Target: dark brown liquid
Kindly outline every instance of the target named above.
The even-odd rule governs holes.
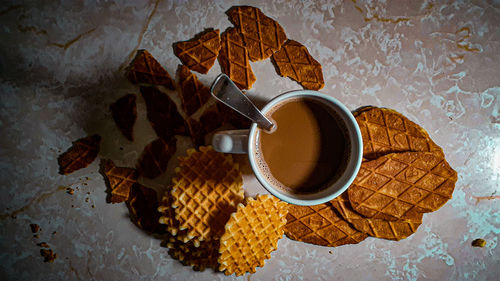
[[[274,109],[270,110],[271,117],[277,126],[276,131],[269,133],[261,130],[259,136],[259,146],[260,156],[264,160],[261,166],[263,173],[275,186],[288,192],[299,193],[307,193],[316,192],[321,189],[341,171],[346,157],[346,139],[343,131],[332,114],[332,110],[311,98],[296,98],[277,105]]]

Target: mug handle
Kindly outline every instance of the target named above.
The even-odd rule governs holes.
[[[239,154],[248,154],[248,138],[250,130],[246,129],[241,130],[229,130],[218,132],[212,136],[212,145],[214,149],[218,152],[226,153]]]

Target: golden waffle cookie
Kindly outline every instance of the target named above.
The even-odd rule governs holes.
[[[136,96],[133,94],[129,94],[122,97],[112,104],[111,103],[110,109],[115,123],[122,133],[128,140],[133,141],[133,127],[137,118],[136,105]]]
[[[246,198],[245,205],[239,204],[236,212],[232,214],[225,227],[225,231],[220,240],[219,259],[219,270],[224,271],[226,275],[230,275],[234,273],[238,276],[249,272],[254,273],[257,266],[261,267],[264,266],[264,260],[270,258],[270,253],[277,249],[277,241],[282,238],[284,232],[283,228],[286,223],[287,207],[287,203],[281,201],[275,197],[270,195],[259,195],[256,199],[250,198]]]
[[[306,47],[299,43],[293,40],[288,40],[279,51],[273,54],[272,58],[279,71],[279,75],[293,79],[302,85],[305,89],[318,90],[324,87],[322,68],[321,64],[312,57]]]
[[[138,174],[137,169],[122,167],[117,167],[112,160],[104,160],[104,173],[107,179],[111,191],[109,201],[112,203],[119,203],[128,200],[131,188],[137,182]]]
[[[98,155],[100,147],[100,143],[101,137],[95,133],[94,135],[82,138],[74,142],[72,146],[65,152],[58,157],[59,173],[63,175],[69,174],[75,171],[86,167],[92,163]]]
[[[370,236],[380,238],[392,240],[401,240],[413,234],[422,223],[422,215],[414,219],[403,219],[395,221],[389,221],[378,219],[374,219],[366,218],[353,210],[349,202],[347,192],[345,192],[341,195],[330,202],[334,207],[342,216],[346,220],[356,229]]]
[[[429,152],[434,151],[443,155],[442,149],[432,141],[425,130],[401,114],[393,110],[384,108],[377,108],[375,107],[361,112],[356,118],[362,134],[363,141],[364,157],[368,159],[374,159],[380,156],[388,153],[414,151]]]
[[[201,244],[197,246],[191,241],[184,243],[172,237],[167,244],[169,248],[169,254],[174,258],[180,261],[185,265],[191,266],[194,270],[199,271],[203,271],[207,268],[211,268],[217,272],[219,266],[218,262],[219,252],[219,240],[213,240],[205,241],[201,242]]]
[[[261,10],[257,8],[248,6],[237,6],[231,8],[227,13],[229,16],[230,20],[237,28],[239,33],[242,35],[244,43],[248,50],[251,61],[259,61],[270,57],[275,52],[279,50],[287,38],[283,29],[279,23],[263,14]]]
[[[154,87],[145,87],[141,86],[140,90],[146,104],[147,113],[147,117],[158,137],[168,142],[175,134],[184,135],[187,133],[184,120],[178,111],[175,103],[165,94]]]
[[[329,202],[313,206],[308,206],[288,205],[287,223],[285,227],[285,235],[291,239],[317,245],[334,247],[349,244],[356,244],[364,240],[368,236],[354,228],[337,213],[331,204]]]
[[[216,31],[212,29],[203,32],[192,39],[188,41],[180,42],[176,43],[174,47],[174,53],[182,62],[186,66],[190,69],[201,73],[206,74],[213,65],[217,57],[221,47],[221,42],[218,28]]]
[[[138,168],[139,174],[144,176],[148,178],[154,178],[162,174],[166,169],[169,161],[172,156],[176,150],[176,138],[172,138],[169,142],[165,142],[165,141],[161,139],[157,139],[153,141],[145,147],[139,160],[138,164]]]
[[[173,90],[175,89],[175,85],[173,80],[168,73],[152,55],[146,50],[138,50],[136,55],[134,59],[130,64],[127,76],[130,81],[135,84],[142,83],[157,85],[161,85]]]
[[[194,113],[202,106],[208,101],[211,96],[209,88],[204,85],[200,82],[195,74],[190,71],[187,67],[183,65],[179,65],[178,70],[180,89],[181,87],[181,101],[183,109],[188,116],[192,115]]]
[[[396,221],[400,219],[419,219],[422,213],[435,211],[451,198],[457,178],[457,173],[453,170],[442,156],[429,152],[407,152],[389,154],[380,157],[375,160],[363,162],[357,177],[348,189],[349,200],[354,210],[368,218]]]
[[[234,163],[230,154],[218,153],[210,147],[200,147],[198,151],[194,149],[187,150],[187,156],[179,158],[179,165],[176,169],[176,174],[173,179],[172,195],[174,200],[172,206],[175,210],[176,218],[179,222],[179,230],[187,230],[188,239],[196,238],[200,241],[219,239],[224,230],[224,226],[230,215],[236,208],[237,204],[243,200],[244,195],[242,177],[238,165]]]
[[[160,215],[157,210],[158,208],[158,204],[156,191],[150,188],[145,187],[137,183],[133,185],[130,193],[130,197],[127,202],[127,206],[129,210],[131,220],[139,227],[148,232],[161,234],[165,233],[165,226],[159,223],[159,219]]]
[[[250,89],[256,80],[256,78],[251,68],[249,61],[250,61],[248,51],[244,45],[242,38],[235,28],[228,28],[221,36],[222,46],[218,58],[219,63],[221,67],[221,71],[229,76],[232,81],[241,89]]]

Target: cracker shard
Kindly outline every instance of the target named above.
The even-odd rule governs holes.
[[[185,66],[194,71],[204,74],[206,74],[212,66],[213,66],[221,48],[221,42],[218,28],[215,30],[211,29],[203,32],[191,40],[176,43],[174,47],[174,53],[182,62]]]
[[[380,157],[375,160],[363,162],[357,177],[347,191],[350,203],[354,210],[367,218],[380,219],[394,221],[401,219],[418,219],[422,213],[435,211],[445,204],[451,197],[457,180],[457,174],[440,154],[429,152],[406,152],[389,154]]]
[[[165,233],[165,227],[159,223],[159,219],[160,215],[157,210],[158,208],[157,194],[155,190],[146,187],[136,183],[132,188],[130,193],[130,197],[127,204],[132,222],[142,229],[150,233],[156,233],[161,234]]]
[[[270,258],[270,253],[277,249],[277,241],[282,238],[286,222],[287,208],[287,203],[281,201],[275,197],[270,195],[259,195],[256,199],[248,198],[245,200],[245,204],[239,204],[236,212],[232,214],[225,227],[225,231],[220,240],[220,256],[218,260],[220,265],[219,270],[223,271],[227,275],[236,274],[237,276],[242,275],[248,272],[254,273],[257,266],[261,267],[264,266],[264,260]]]
[[[175,89],[175,85],[174,81],[169,74],[151,54],[146,50],[138,50],[135,57],[129,66],[127,77],[129,81],[135,84],[139,84],[144,83],[144,84],[161,85],[173,90]]]
[[[133,127],[135,123],[137,118],[136,103],[136,96],[133,94],[128,94],[118,99],[117,101],[110,105],[110,109],[115,123],[122,133],[128,140],[133,141]]]
[[[211,96],[209,88],[204,85],[200,82],[195,74],[190,71],[187,67],[183,65],[179,65],[178,70],[180,89],[180,96],[183,109],[186,114],[190,116],[203,106],[207,102]]]
[[[94,134],[94,135],[83,138],[76,141],[73,144],[69,149],[58,157],[59,173],[63,175],[69,174],[75,171],[86,167],[92,163],[98,155],[100,147],[100,142],[101,138],[98,134]]]
[[[107,179],[111,191],[110,194],[110,203],[119,203],[128,200],[131,188],[137,182],[138,174],[137,170],[132,168],[121,167],[117,167],[112,160],[104,160],[104,173]]]
[[[280,50],[272,55],[272,59],[274,63],[279,71],[279,75],[293,79],[302,85],[305,89],[318,90],[324,87],[324,82],[321,64],[312,57],[306,47],[294,40],[288,40],[282,47]]]

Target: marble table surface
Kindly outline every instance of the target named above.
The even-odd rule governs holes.
[[[438,145],[442,146],[448,161],[458,173],[458,181],[452,199],[439,210],[424,216],[423,223],[415,234],[399,242],[370,238],[358,244],[332,248],[310,245],[283,238],[264,268],[236,279],[243,280],[495,280],[500,275],[499,218],[500,173],[500,3],[496,1],[283,1],[97,1],[6,1],[0,4],[0,224],[0,280],[222,280],[235,278],[211,271],[195,272],[171,258],[159,240],[146,234],[130,222],[125,204],[107,204],[103,178],[99,171],[99,161],[68,176],[58,175],[57,157],[77,139],[97,132],[103,137],[99,159],[110,158],[120,165],[133,167],[144,146],[156,137],[146,118],[144,101],[138,97],[138,120],[135,127],[135,142],[128,142],[120,133],[113,122],[108,108],[113,101],[127,93],[138,93],[138,89],[124,78],[124,69],[138,49],[148,49],[172,75],[180,62],[173,54],[172,45],[210,27],[224,30],[231,25],[225,13],[232,5],[249,4],[260,8],[264,13],[280,22],[288,36],[304,44],[322,65],[326,85],[323,92],[340,100],[352,109],[365,105],[383,106],[397,110],[425,128]],[[295,81],[277,75],[270,60],[251,64],[258,80],[248,94],[261,104],[280,93],[301,88]],[[161,191],[177,162],[172,160],[165,175],[143,184]],[[53,263],[43,263],[38,242],[47,242],[58,257]],[[245,188],[249,195],[265,192],[252,175],[245,175]],[[203,83],[209,84],[221,70],[217,62],[207,75],[198,75]],[[481,237],[487,241],[485,248],[473,248],[470,241]],[[190,143],[179,137],[177,155],[182,155]],[[37,240],[31,232],[29,223],[37,223],[42,229]],[[68,186],[76,190],[72,196],[64,191]]]

